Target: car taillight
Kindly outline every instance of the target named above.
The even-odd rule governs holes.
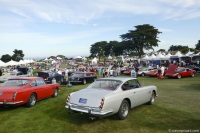
[[[13,99],[14,101],[17,95],[17,92],[14,92],[12,100]]]
[[[100,104],[99,108],[102,109],[104,104],[104,98],[102,98]]]
[[[66,102],[69,102],[70,100],[70,93],[67,98]]]

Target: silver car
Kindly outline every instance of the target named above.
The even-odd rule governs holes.
[[[88,113],[92,116],[102,117],[109,116],[115,114],[117,114],[118,118],[122,120],[127,118],[130,109],[132,108],[146,103],[153,104],[156,96],[158,95],[157,92],[157,87],[152,85],[150,86],[141,86],[141,85],[136,78],[112,77],[108,78],[104,78],[98,79],[86,88],[76,92],[71,93],[67,98],[65,107],[74,112]]]

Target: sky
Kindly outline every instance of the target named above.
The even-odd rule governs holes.
[[[127,33],[130,30],[135,30],[134,26],[146,24],[150,24],[163,33],[157,36],[160,41],[158,47],[154,47],[155,50],[164,49],[168,50],[171,45],[180,45],[187,46],[191,48],[195,48],[195,44],[200,40],[200,0],[123,0],[0,0],[0,57],[5,54],[13,54],[14,49],[23,50],[26,59],[46,58],[50,56],[63,55],[67,57],[73,57],[78,55],[83,56],[90,56],[90,48],[92,44],[101,41],[121,41],[120,35]]]

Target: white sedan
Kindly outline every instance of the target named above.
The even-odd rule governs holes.
[[[98,79],[87,87],[87,88],[71,93],[67,98],[65,107],[74,112],[87,113],[92,116],[101,117],[109,116],[115,114],[117,114],[118,118],[122,120],[127,118],[130,109],[132,108],[146,103],[153,104],[156,96],[158,95],[157,92],[157,87],[152,85],[150,86],[141,86],[141,85],[136,78],[112,77],[110,78],[104,78]]]

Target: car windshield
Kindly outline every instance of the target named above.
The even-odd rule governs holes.
[[[122,85],[122,81],[116,80],[97,80],[94,82],[89,86],[87,87],[90,88],[95,88],[102,89],[115,90],[121,83]]]
[[[25,86],[31,81],[27,80],[23,80],[19,79],[21,80],[8,80],[4,82],[1,86]]]

